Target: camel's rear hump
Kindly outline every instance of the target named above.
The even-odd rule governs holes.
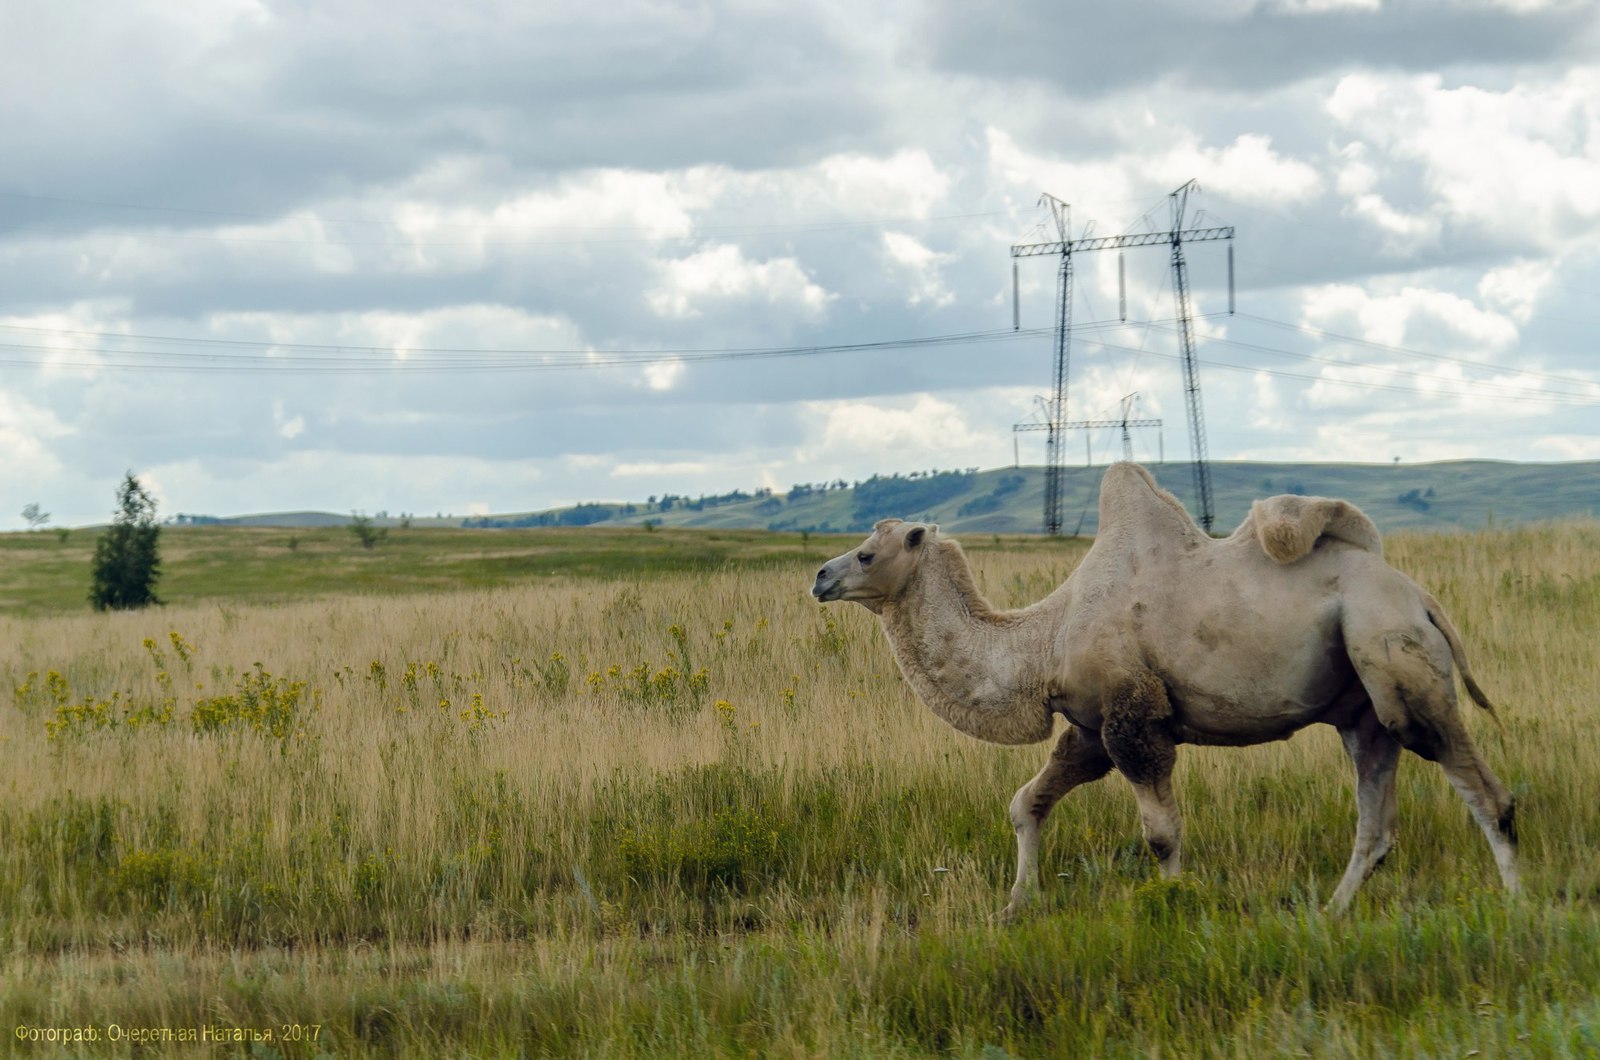
[[[1373,521],[1351,503],[1336,499],[1290,495],[1281,495],[1254,502],[1248,521],[1266,554],[1280,564],[1292,563],[1310,553],[1320,539],[1325,537],[1342,541],[1380,556],[1383,552],[1381,537]]]

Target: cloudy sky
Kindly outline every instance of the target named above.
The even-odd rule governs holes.
[[[1020,331],[1014,332],[1011,245],[1055,237],[1040,192],[1068,201],[1073,237],[1165,230],[1171,190],[1195,178],[1185,223],[1235,226],[1236,314],[1228,316],[1225,243],[1188,247],[1210,453],[1216,459],[1411,461],[1482,457],[1535,461],[1600,459],[1600,20],[1592,0],[1189,0],[813,3],[65,0],[0,7],[0,528],[37,501],[59,526],[105,520],[126,469],[153,487],[164,515],[306,509],[465,514],[965,467],[1042,461],[1043,433],[1013,434],[1050,386],[1056,259],[1020,261]],[[1128,324],[1120,324],[1116,253],[1078,254],[1068,419],[1115,417],[1124,394],[1165,427],[1137,432],[1138,457],[1189,455],[1168,253],[1157,246],[1125,255]],[[1096,463],[1117,455],[1117,431],[1085,432]]]

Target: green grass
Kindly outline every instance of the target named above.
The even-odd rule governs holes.
[[[786,561],[806,554],[800,535],[774,536],[752,530],[714,534],[681,531],[532,529],[484,531],[424,528],[393,531],[373,550],[362,549],[347,528],[293,530],[235,527],[164,528],[161,538],[162,576],[156,589],[162,601],[172,606],[231,599],[265,602],[354,593],[397,595],[433,590],[457,590],[555,578],[604,579],[712,569],[733,561],[758,565]],[[95,532],[75,531],[64,544],[53,534],[0,534],[0,612],[28,614],[64,613],[86,608]]]
[[[402,595],[425,591],[450,591],[565,579],[612,580],[711,571],[730,565],[748,569],[771,569],[824,560],[850,547],[860,535],[774,534],[759,530],[706,530],[619,528],[469,530],[456,528],[391,529],[381,544],[367,551],[345,527],[290,530],[248,527],[168,527],[161,534],[162,573],[156,592],[164,604],[175,606],[214,601],[245,600],[258,603],[350,594]],[[80,529],[62,541],[54,533],[0,533],[0,614],[36,615],[69,613],[86,608],[96,532]],[[1003,547],[1068,556],[1082,551],[1084,543],[987,536],[972,539],[973,549]]]
[[[1392,560],[1434,590],[1462,629],[1477,676],[1501,705],[1502,734],[1478,711],[1467,719],[1489,760],[1519,797],[1525,896],[1503,896],[1485,842],[1436,768],[1409,756],[1400,767],[1400,844],[1342,920],[1319,912],[1347,857],[1355,826],[1348,763],[1330,730],[1255,749],[1183,748],[1176,780],[1186,822],[1185,877],[1158,880],[1126,785],[1114,777],[1071,793],[1048,822],[1039,903],[1018,924],[997,924],[1016,854],[1004,807],[1046,749],[983,746],[938,723],[895,674],[875,621],[859,607],[820,609],[805,596],[816,559],[846,546],[814,537],[621,531],[410,531],[365,554],[341,531],[284,547],[285,531],[206,529],[171,534],[170,578],[195,587],[156,611],[102,616],[42,575],[35,613],[0,618],[0,1052],[29,1056],[846,1056],[1583,1057],[1600,1050],[1600,765],[1593,691],[1600,683],[1600,527],[1578,524],[1448,536],[1399,535],[1386,542]],[[1004,606],[1033,600],[1065,576],[1082,545],[968,539],[981,585]],[[182,1042],[32,1043],[16,1027],[273,1030],[272,1051]],[[7,561],[56,541],[1,541]],[[388,569],[397,583],[380,590],[350,575]],[[279,1041],[283,1027],[316,1027],[317,1041]],[[482,580],[453,587],[433,579],[439,570]],[[299,578],[303,559],[323,564],[321,577]]]

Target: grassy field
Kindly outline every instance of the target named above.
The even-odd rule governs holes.
[[[753,530],[703,531],[633,528],[585,529],[479,530],[429,528],[389,529],[379,547],[363,550],[346,526],[292,530],[246,527],[165,528],[160,541],[164,572],[157,594],[172,607],[209,602],[266,604],[351,593],[393,595],[494,587],[563,578],[625,578],[675,572],[712,571],[734,561],[750,569],[792,564],[806,556],[840,550],[810,534],[771,534]],[[82,611],[88,596],[96,530],[75,530],[62,539],[56,532],[0,534],[0,613],[28,616]],[[1012,547],[1028,547],[1022,537]]]
[[[164,535],[163,609],[95,616],[83,605],[90,541],[12,534],[0,546],[0,1052],[23,1056],[1017,1056],[1595,1056],[1600,1046],[1600,525],[1577,523],[1472,534],[1389,538],[1390,558],[1438,594],[1462,630],[1479,679],[1501,704],[1504,733],[1474,710],[1468,723],[1520,803],[1526,895],[1502,896],[1486,845],[1436,768],[1409,757],[1400,772],[1401,841],[1344,920],[1318,912],[1347,860],[1355,822],[1349,766],[1331,730],[1253,749],[1183,749],[1179,774],[1188,875],[1157,880],[1127,787],[1114,777],[1068,796],[1046,829],[1042,900],[1020,924],[997,924],[1015,854],[1004,807],[1046,750],[984,746],[947,728],[910,696],[867,612],[813,604],[805,594],[818,561],[846,547],[835,540],[754,534],[406,531],[364,554],[341,532],[194,530]],[[1083,544],[969,539],[983,588],[1002,606],[1033,601],[1068,574]]]

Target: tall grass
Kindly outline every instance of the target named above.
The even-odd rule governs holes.
[[[808,600],[815,557],[639,578],[544,579],[511,588],[254,605],[216,602],[141,613],[0,619],[0,1032],[24,1055],[118,1055],[132,1042],[52,1046],[15,1037],[13,1027],[266,1028],[318,1024],[317,1041],[270,1042],[281,1055],[589,1054],[1016,1055],[1588,1055],[1600,1047],[1600,710],[1600,527],[1569,524],[1471,535],[1393,537],[1390,558],[1436,592],[1463,631],[1478,678],[1501,704],[1503,734],[1472,707],[1469,724],[1520,802],[1526,897],[1502,897],[1486,845],[1435,767],[1410,758],[1401,770],[1401,843],[1343,921],[1317,911],[1348,857],[1355,824],[1348,763],[1330,730],[1254,749],[1183,749],[1179,775],[1190,873],[1173,884],[1156,879],[1127,789],[1116,777],[1070,794],[1050,822],[1039,911],[1010,928],[995,924],[1015,855],[1004,806],[1045,752],[983,745],[947,729],[908,693],[868,613]],[[979,581],[999,604],[1030,602],[1064,578],[1081,549],[978,552]],[[144,1053],[214,1052],[215,1045],[156,1042]]]

